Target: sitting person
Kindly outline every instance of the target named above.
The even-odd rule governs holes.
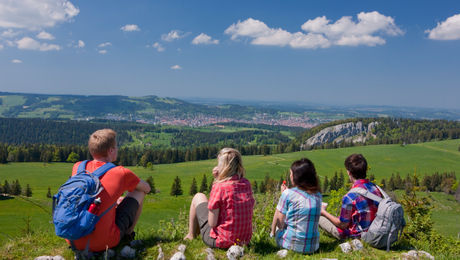
[[[321,210],[322,198],[318,177],[313,163],[308,159],[304,158],[293,163],[290,169],[290,180],[294,187],[288,190],[284,182],[281,187],[282,193],[275,211],[270,235],[275,237],[276,243],[281,247],[301,253],[314,253],[319,247],[319,233],[318,224]]]
[[[212,173],[215,179],[212,186],[209,201],[204,193],[197,193],[192,200],[190,208],[189,223],[189,231],[185,238],[191,240],[201,233],[202,239],[206,245],[210,247],[227,248],[235,244],[244,245],[249,243],[252,235],[252,223],[254,200],[250,182],[244,177],[245,173],[242,163],[242,158],[240,154],[237,150],[230,148],[224,148],[219,153],[218,158],[218,165],[214,168]]]
[[[88,250],[92,252],[99,252],[117,246],[121,239],[125,236],[132,239],[134,235],[134,228],[141,213],[144,197],[150,190],[149,184],[140,179],[130,170],[121,166],[117,166],[109,170],[100,178],[101,184],[104,188],[99,195],[101,201],[100,208],[100,212],[104,212],[117,202],[117,205],[109,210],[97,223],[93,232],[86,236],[68,243],[78,250]],[[86,171],[93,172],[98,168],[107,163],[116,161],[118,149],[116,142],[116,132],[110,129],[102,129],[91,134],[88,143],[89,150],[94,159],[86,163]],[[78,162],[73,166],[72,175],[75,175],[81,162]],[[125,198],[121,197],[125,191],[129,191]]]
[[[361,232],[367,231],[370,225],[375,218],[378,207],[378,203],[377,202],[364,197],[356,193],[348,193],[343,196],[340,217],[336,217],[326,211],[326,206],[322,207],[320,222],[320,227],[337,239],[354,238],[361,238]],[[367,168],[368,168],[366,159],[360,154],[352,154],[346,158],[345,165],[350,180],[353,184],[353,188],[362,188],[382,198],[382,195],[378,187],[367,179],[366,178]]]

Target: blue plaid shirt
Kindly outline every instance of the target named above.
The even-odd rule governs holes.
[[[314,253],[319,247],[319,233],[318,226],[321,210],[322,196],[319,192],[314,194],[310,194],[296,187],[284,190],[280,198],[276,209],[286,216],[285,221],[285,228],[276,233],[276,242],[281,247],[302,253]]]

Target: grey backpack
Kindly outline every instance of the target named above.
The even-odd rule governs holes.
[[[361,188],[354,188],[349,191],[349,193],[356,193],[379,203],[377,213],[375,218],[372,222],[367,231],[361,233],[361,240],[376,248],[384,248],[386,245],[386,250],[389,251],[391,244],[397,241],[406,223],[404,219],[404,212],[402,206],[398,203],[394,202],[378,185],[377,187],[383,196],[383,199],[365,189]]]

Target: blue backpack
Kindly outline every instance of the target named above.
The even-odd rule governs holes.
[[[103,189],[100,179],[106,172],[116,166],[112,163],[107,163],[97,169],[92,173],[86,171],[87,160],[81,162],[77,170],[77,174],[68,179],[59,189],[57,194],[53,198],[53,221],[55,228],[56,235],[69,240],[76,240],[89,234],[94,230],[96,224],[102,216],[106,214],[117,203],[115,203],[100,215],[94,215],[88,211],[89,206]]]

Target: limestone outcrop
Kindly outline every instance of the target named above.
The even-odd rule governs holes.
[[[301,149],[307,149],[324,144],[331,143],[335,143],[339,144],[343,142],[363,143],[367,140],[372,136],[372,131],[380,122],[372,122],[365,126],[361,121],[355,123],[351,122],[328,127],[322,130],[313,136],[308,139],[305,143],[301,145]]]

